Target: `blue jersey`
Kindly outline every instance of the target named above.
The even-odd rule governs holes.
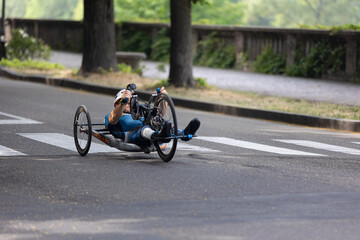
[[[128,132],[133,129],[138,127],[142,127],[143,125],[142,121],[133,119],[130,114],[123,114],[123,115],[115,125],[113,125],[109,123],[109,119],[110,113],[109,114],[105,116],[105,126],[109,129],[111,133],[114,137],[122,139],[124,142],[127,132]]]

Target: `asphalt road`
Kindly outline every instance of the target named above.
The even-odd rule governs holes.
[[[156,153],[149,154],[117,152],[102,145],[93,148],[93,152],[83,157],[73,150],[72,123],[77,106],[83,104],[88,107],[93,122],[103,122],[103,117],[111,110],[113,97],[0,78],[0,239],[227,239],[360,239],[360,134],[332,131],[222,115],[205,112],[198,112],[177,108],[178,121],[182,127],[196,115],[201,119],[200,137],[186,144],[181,144],[173,160],[168,163],[162,162]]]

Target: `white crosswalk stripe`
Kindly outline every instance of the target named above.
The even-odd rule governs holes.
[[[66,135],[58,133],[17,133],[20,135],[24,137],[44,143],[58,147],[77,152],[74,142],[74,138],[71,136]],[[113,152],[119,152],[121,151],[115,148],[112,148],[104,144],[101,144],[92,142],[90,148],[89,153]]]
[[[230,146],[258,151],[284,155],[307,156],[327,156],[327,155],[303,151],[295,150],[288,148],[278,147],[252,142],[239,140],[223,137],[197,137],[199,140],[221,144]],[[75,152],[77,152],[74,142],[74,138],[68,135],[57,133],[18,133],[18,135],[40,142]],[[328,144],[313,141],[295,140],[272,139],[275,141],[290,144],[333,152],[337,152],[355,155],[360,155],[360,149],[346,147]],[[191,151],[205,153],[216,153],[221,151],[178,141],[177,150],[182,151]],[[123,152],[115,148],[110,147],[104,144],[92,141],[89,153],[100,153]],[[0,145],[0,156],[16,156],[27,155],[23,153]],[[355,144],[360,144],[360,142],[352,142]]]
[[[274,140],[280,142],[293,144],[306,147],[324,150],[335,152],[337,152],[354,155],[360,155],[360,150],[352,148],[345,147],[334,145],[317,142],[312,141],[298,140],[281,140],[277,139],[279,140]]]
[[[37,141],[72,151],[77,151],[74,142],[74,137],[58,133],[18,133],[18,135]],[[201,147],[184,143],[178,142],[177,150],[187,151],[208,152],[219,152],[218,150],[208,149],[210,148]],[[114,152],[122,152],[115,148],[110,147],[106,145],[92,142],[90,148],[89,153]]]
[[[20,152],[6,147],[2,145],[0,145],[0,157],[14,156],[18,156],[27,155],[25,154]]]
[[[2,112],[0,112],[0,115],[4,116],[10,119],[1,119],[0,121],[0,125],[19,124],[42,124],[42,122],[39,122],[31,119],[25,118],[18,116],[14,116],[16,115],[9,114]]]
[[[264,152],[277,153],[275,154],[287,155],[308,156],[327,156],[325,155],[319,154],[306,152],[302,151],[293,150],[285,148],[276,147],[257,143],[245,141],[238,140],[224,137],[198,137],[198,139],[210,142],[212,142],[242,148],[260,151]]]
[[[220,152],[220,151],[204,147],[202,147],[194,145],[184,143],[180,142],[178,142],[177,148],[176,150],[190,151],[203,152],[207,152],[211,153]]]

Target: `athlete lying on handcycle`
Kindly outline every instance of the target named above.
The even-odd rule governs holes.
[[[132,143],[144,147],[151,145],[151,141],[155,139],[163,143],[169,142],[171,140],[166,140],[171,136],[173,125],[171,120],[167,120],[160,130],[158,131],[153,130],[150,125],[144,125],[142,119],[134,120],[131,114],[130,104],[134,90],[121,89],[117,94],[114,101],[114,108],[111,113],[107,114],[105,117],[105,125],[109,130],[112,135],[116,138],[118,138],[127,143]],[[198,118],[191,120],[186,128],[182,130],[178,130],[176,134],[181,140],[186,141],[190,140],[192,135],[194,135],[200,126],[200,122]],[[164,104],[160,106],[163,116],[165,115],[168,106]],[[167,93],[163,86],[158,93]]]

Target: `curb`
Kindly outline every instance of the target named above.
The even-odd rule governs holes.
[[[175,105],[191,109],[219,113],[233,116],[244,117],[287,123],[312,127],[325,128],[344,131],[355,132],[360,132],[360,121],[334,118],[327,118],[305,115],[284,112],[245,108],[236,106],[206,102],[194,100],[190,100],[177,97],[171,97]],[[108,87],[94,84],[86,83],[74,80],[38,75],[32,75],[20,74],[16,72],[0,66],[0,76],[8,77],[14,80],[18,80],[45,84],[48,85],[68,88],[89,91],[89,92],[100,93],[114,96],[120,89],[113,87]],[[136,91],[140,98],[149,98],[151,94],[150,92],[142,91]]]

